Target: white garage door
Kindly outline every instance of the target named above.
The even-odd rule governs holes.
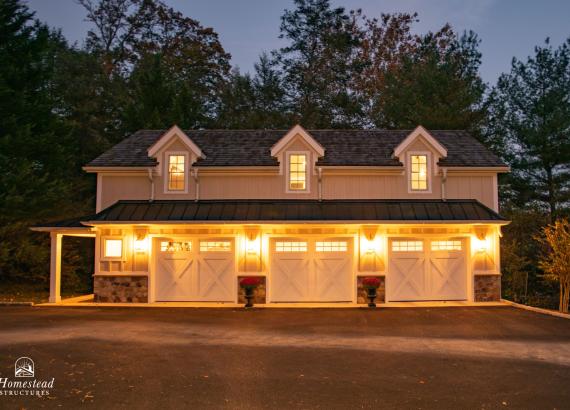
[[[290,238],[273,239],[270,244],[271,254],[271,271],[270,294],[272,302],[327,302],[348,301],[352,300],[352,288],[351,284],[352,272],[352,240],[348,238],[326,238],[312,239]]]
[[[389,258],[389,265],[387,281],[387,298],[391,301],[453,300],[463,300],[467,298],[466,286],[467,282],[466,271],[466,252],[464,239],[446,239],[417,240],[413,239],[390,239]]]
[[[156,268],[155,273],[156,283],[155,300],[160,301],[234,301],[234,288],[235,284],[234,243],[232,239],[178,239],[160,238],[155,240],[156,260]]]

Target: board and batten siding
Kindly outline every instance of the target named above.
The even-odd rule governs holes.
[[[432,176],[432,193],[408,193],[406,175],[328,175],[324,174],[322,178],[322,199],[441,199],[441,176]],[[316,175],[311,175],[310,193],[286,193],[286,176],[274,174],[265,176],[259,175],[205,175],[199,175],[200,187],[200,199],[318,199],[318,183]],[[148,176],[111,176],[103,175],[100,179],[100,207],[104,209],[119,200],[135,199],[140,200],[150,199],[151,186]],[[446,184],[446,199],[475,199],[492,209],[494,208],[493,175],[474,175],[448,176]],[[164,193],[163,184],[163,176],[155,176],[155,199],[195,200],[195,183],[190,175],[188,193]]]

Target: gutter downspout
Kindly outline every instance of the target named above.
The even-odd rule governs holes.
[[[319,202],[322,201],[322,167],[318,167],[317,169],[318,175],[318,200]]]
[[[155,194],[155,186],[153,176],[153,170],[152,168],[148,168],[148,177],[151,184],[150,201],[151,202],[155,201],[154,200]]]
[[[199,191],[200,185],[198,175],[198,170],[199,169],[195,168],[192,170],[192,174],[195,182],[196,187],[195,202],[198,202],[199,200]]]
[[[447,168],[442,168],[441,190],[441,198],[444,202],[446,199],[446,192],[445,187],[446,189],[447,173]]]

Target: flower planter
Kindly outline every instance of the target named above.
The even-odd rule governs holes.
[[[368,277],[363,279],[363,285],[367,292],[367,297],[369,300],[368,307],[373,308],[377,307],[375,301],[377,297],[377,290],[380,285],[380,280],[376,277]]]
[[[240,285],[244,290],[246,301],[245,308],[251,308],[254,306],[253,302],[255,290],[261,283],[261,279],[258,277],[247,277],[240,280]]]

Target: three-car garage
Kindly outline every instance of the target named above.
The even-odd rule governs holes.
[[[268,248],[267,269],[267,301],[272,302],[354,302],[356,295],[357,262],[360,253],[357,237],[342,236],[338,237],[321,236],[301,237],[267,237]],[[155,301],[236,302],[238,272],[236,238],[155,238]],[[467,300],[467,238],[444,238],[418,239],[406,237],[387,239],[386,299],[394,301]]]

